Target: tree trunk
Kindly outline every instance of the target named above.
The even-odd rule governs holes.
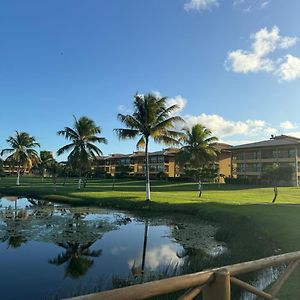
[[[45,174],[46,171],[44,167],[43,169],[42,176],[42,182],[44,182]]]
[[[149,168],[149,164],[148,147],[149,139],[150,138],[146,137],[145,150],[145,162],[146,180],[146,201],[150,201],[151,197],[150,196],[150,183]]]
[[[80,164],[79,169],[79,173],[78,188],[76,189],[80,190],[81,188],[81,184],[82,180],[81,176],[82,178],[82,172],[81,161]]]
[[[64,186],[65,186],[67,178],[68,178],[68,172],[64,178],[63,185]]]
[[[53,177],[53,191],[57,192],[56,191],[56,177]]]
[[[20,163],[18,166],[17,172],[17,176],[16,185],[19,186],[20,184]]]
[[[272,203],[275,203],[276,200],[278,195],[278,190],[277,186],[274,186],[274,197],[272,201]]]

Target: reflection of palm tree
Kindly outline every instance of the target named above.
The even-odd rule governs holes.
[[[142,274],[143,276],[145,269],[146,258],[147,248],[148,235],[149,225],[149,221],[147,218],[145,222],[144,233],[143,247],[142,258],[142,262],[141,267],[137,267],[135,264],[135,261],[131,269],[132,274],[136,277]]]
[[[84,243],[86,244],[81,244],[78,242],[67,242],[65,243],[59,243],[57,245],[67,250],[63,253],[58,255],[56,258],[49,260],[49,264],[60,265],[67,263],[65,270],[65,276],[68,276],[72,278],[77,278],[85,275],[88,270],[93,264],[93,260],[88,257],[98,257],[102,254],[102,250],[90,250],[89,247],[95,242]]]
[[[15,248],[19,248],[22,244],[27,242],[27,240],[21,235],[12,235],[14,236],[10,236],[7,241],[8,245],[8,247]]]
[[[142,271],[143,273],[145,268],[146,254],[147,248],[148,232],[149,222],[147,218],[145,222],[144,237],[143,247],[142,264]]]
[[[16,197],[6,197],[10,199],[8,200],[14,201],[14,208],[9,207],[4,213],[4,221],[6,224],[6,232],[3,238],[1,238],[1,242],[3,242],[7,241],[8,247],[17,248],[21,246],[22,244],[27,242],[27,240],[23,231],[22,221],[26,220],[28,216],[27,212],[24,208],[18,211],[18,207],[17,204],[18,198]]]

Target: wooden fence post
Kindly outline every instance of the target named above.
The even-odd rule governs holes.
[[[215,276],[214,281],[213,281],[203,289],[203,300],[230,300],[230,274],[228,270],[226,269],[222,269],[220,270],[215,272],[214,275]]]

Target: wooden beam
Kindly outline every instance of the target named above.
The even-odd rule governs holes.
[[[159,280],[122,288],[115,289],[113,290],[90,294],[77,297],[69,299],[76,300],[138,300],[147,299],[155,296],[168,294],[174,292],[182,290],[188,288],[200,286],[205,284],[213,279],[213,271],[205,271],[203,272],[199,272],[197,277],[193,274],[178,276],[171,278]]]
[[[203,288],[205,285],[204,286],[200,286],[195,288],[191,288],[185,293],[180,297],[179,296],[178,300],[191,300],[193,299],[200,294],[203,289]]]
[[[221,268],[217,268],[192,274],[174,277],[132,286],[113,290],[76,297],[72,300],[104,300],[108,299],[113,300],[141,300],[182,290],[203,285],[213,278],[214,273],[222,269],[227,269],[233,276],[263,269],[268,267],[281,265],[288,262],[298,260],[300,259],[300,251],[293,252],[252,261],[226,266]]]
[[[227,269],[223,269],[216,272],[215,272],[214,276],[215,280],[206,286],[203,290],[203,300],[229,300],[231,299],[230,286],[230,274]]]
[[[263,269],[268,267],[281,265],[287,263],[291,261],[299,260],[300,258],[300,251],[297,251],[270,257],[261,259],[255,261],[251,261],[233,265],[222,267],[228,269],[228,270],[232,276],[251,272]]]
[[[299,261],[294,261],[289,264],[286,270],[277,280],[273,285],[269,292],[271,294],[274,296],[276,296],[279,291],[284,284],[297,267],[298,266],[300,261],[298,260]]]
[[[264,299],[269,299],[278,300],[278,299],[267,293],[256,288],[249,284],[238,279],[234,277],[231,277],[230,279],[231,283],[236,285],[245,290],[246,290],[251,293]]]

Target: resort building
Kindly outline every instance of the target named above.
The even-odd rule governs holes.
[[[273,136],[268,140],[231,147],[232,155],[232,176],[239,178],[245,178],[254,182],[260,179],[265,170],[269,167],[275,164],[286,166],[288,165],[292,167],[294,171],[294,175],[290,184],[297,186],[299,185],[300,175],[300,139],[285,135],[278,136]]]
[[[232,146],[224,143],[214,143],[213,145],[218,151],[218,155],[216,161],[213,163],[218,166],[219,170],[219,172],[222,176],[220,179],[221,182],[224,182],[224,177],[230,177],[232,176],[231,159],[231,150]]]
[[[142,151],[138,151],[131,154],[113,154],[109,156],[105,157],[101,157],[97,160],[99,161],[98,166],[107,174],[114,176],[121,173],[125,173],[130,176],[145,176],[145,153]],[[178,149],[169,148],[161,151],[153,152],[149,152],[149,168],[150,176],[158,176],[159,174],[163,174],[167,177],[178,177],[180,176],[178,167],[175,163],[175,156]]]
[[[100,157],[98,160],[98,166],[102,169],[104,173],[114,176],[121,173],[125,173],[130,176],[145,176],[145,153],[142,151],[138,151],[131,154],[115,154],[105,157]],[[159,176],[170,177],[180,177],[180,169],[175,160],[175,156],[179,149],[175,148],[168,148],[161,151],[151,152],[149,154],[149,166],[150,176],[155,177]],[[219,167],[219,173],[224,175],[226,177],[231,176],[231,158],[230,145],[218,143],[213,144],[219,152],[217,160],[213,163]]]
[[[10,164],[9,163],[4,161],[2,168],[5,175],[14,175],[16,176],[18,171],[18,167],[16,165]],[[31,171],[27,168],[25,168],[21,167],[21,171],[20,169],[21,174],[26,175],[28,175],[30,172]]]

